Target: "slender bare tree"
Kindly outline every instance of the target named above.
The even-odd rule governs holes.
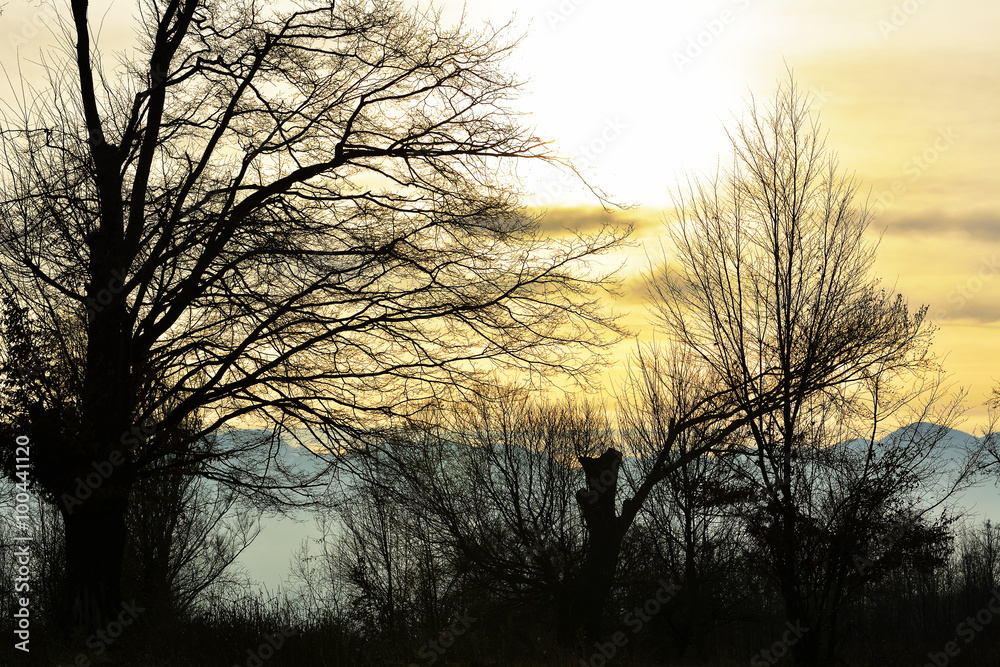
[[[575,465],[577,455],[592,453],[605,444],[612,433],[602,408],[585,401],[538,402],[531,392],[506,387],[475,398],[462,408],[442,414],[438,428],[402,442],[394,452],[388,452],[379,469],[381,478],[396,477],[400,502],[425,520],[436,549],[461,574],[463,588],[493,602],[489,614],[524,616],[524,610],[531,610],[533,638],[564,630],[573,618],[572,591],[582,560],[584,533],[573,492],[581,472]]]
[[[729,135],[733,150],[733,165],[704,180],[691,180],[677,203],[678,219],[670,231],[677,250],[676,268],[667,263],[651,283],[662,328],[670,338],[695,353],[747,417],[745,433],[765,497],[774,566],[790,623],[809,623],[813,620],[804,591],[801,567],[810,520],[796,501],[796,475],[804,471],[797,459],[819,430],[851,414],[857,397],[916,378],[937,368],[929,350],[931,330],[923,308],[912,314],[902,296],[885,290],[871,274],[876,245],[867,234],[872,215],[857,195],[857,183],[839,173],[836,157],[828,150],[809,101],[789,78],[766,107],[751,101],[749,111]],[[808,664],[822,660],[823,633],[814,628],[795,645],[796,658]]]
[[[238,491],[199,477],[194,471],[180,469],[169,475],[154,475],[140,479],[133,491],[128,514],[128,539],[126,545],[123,583],[131,586],[130,596],[142,604],[150,618],[169,621],[185,618],[197,604],[205,601],[210,587],[218,591],[248,588],[248,579],[235,563],[240,554],[256,539],[260,531],[260,512],[240,504]]]

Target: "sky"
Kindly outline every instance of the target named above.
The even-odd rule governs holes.
[[[882,203],[872,231],[881,237],[877,274],[916,305],[927,304],[939,329],[934,344],[954,382],[969,388],[969,421],[959,427],[971,433],[984,422],[983,400],[1000,379],[1000,171],[993,165],[1000,150],[1000,3],[984,0],[753,0],[640,2],[628,0],[446,0],[438,4],[447,22],[457,20],[464,10],[469,24],[512,22],[515,33],[525,35],[509,66],[528,80],[518,104],[538,135],[549,140],[615,202],[633,205],[626,211],[603,212],[592,194],[554,171],[523,169],[529,204],[547,213],[542,225],[554,232],[592,229],[603,220],[635,222],[637,245],[623,255],[626,295],[610,304],[643,341],[651,336],[640,287],[642,272],[661,256],[659,241],[671,219],[671,193],[685,176],[711,170],[728,155],[725,131],[745,108],[750,95],[768,99],[791,67],[801,88],[809,93],[843,169],[858,178],[864,194]],[[4,9],[0,59],[12,87],[37,70],[38,49],[51,41],[52,10],[27,0],[10,0]],[[289,547],[311,533],[308,524],[271,523],[245,560],[252,574],[273,586],[279,580],[269,564],[285,561]],[[99,42],[109,50],[128,43],[132,34],[124,23],[136,3],[93,1],[94,11],[105,16]],[[632,342],[617,350],[616,367],[621,370]]]
[[[938,330],[934,343],[952,382],[969,390],[967,431],[985,422],[983,402],[1000,379],[1000,173],[995,166],[1000,142],[1000,4],[978,0],[821,0],[733,0],[698,2],[610,2],[603,0],[473,0],[464,5],[468,21],[512,22],[525,36],[511,67],[529,80],[520,101],[541,137],[554,140],[561,154],[574,158],[588,180],[631,209],[608,215],[595,208],[597,200],[582,187],[552,172],[535,171],[526,176],[532,204],[546,210],[550,228],[589,229],[600,217],[635,221],[640,245],[626,258],[626,279],[636,286],[651,257],[662,258],[659,241],[672,217],[672,194],[686,176],[708,173],[730,154],[725,129],[734,125],[752,95],[760,102],[772,96],[791,68],[799,87],[811,95],[830,148],[838,154],[842,171],[858,179],[861,195],[879,204],[870,231],[881,238],[875,272],[885,285],[905,295],[912,306],[927,305]],[[641,339],[649,338],[650,327],[637,289],[615,304]],[[446,16],[459,17],[463,3],[445,2]]]
[[[728,0],[641,2],[630,0],[444,0],[436,4],[447,23],[464,16],[470,26],[511,23],[511,34],[524,36],[509,65],[527,81],[517,105],[530,125],[614,201],[633,208],[605,213],[586,188],[555,171],[533,166],[521,168],[529,204],[547,213],[542,225],[554,232],[591,229],[603,219],[635,222],[637,245],[617,259],[624,261],[625,296],[610,304],[642,341],[651,338],[640,274],[664,255],[659,242],[672,218],[672,193],[684,178],[712,170],[729,155],[725,129],[733,126],[752,95],[766,101],[791,69],[801,89],[808,92],[843,171],[859,179],[861,193],[880,205],[871,233],[881,236],[876,272],[886,285],[905,295],[913,306],[927,304],[937,327],[934,350],[944,358],[951,381],[969,389],[970,431],[985,420],[982,402],[1000,379],[997,333],[1000,326],[1000,176],[993,163],[1000,150],[1000,3],[984,0]],[[11,86],[33,76],[40,48],[50,42],[53,11],[46,0],[12,0],[4,7],[0,59]],[[108,52],[132,42],[133,0],[94,0],[91,14],[103,17],[97,42]],[[617,352],[615,366],[621,370],[634,341]]]

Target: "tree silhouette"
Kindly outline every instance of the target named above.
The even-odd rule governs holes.
[[[875,430],[900,382],[937,369],[929,350],[930,328],[924,318],[926,307],[911,314],[902,295],[889,293],[871,276],[876,246],[865,236],[872,214],[857,198],[857,183],[839,173],[835,156],[827,150],[808,98],[800,94],[791,76],[765,108],[752,102],[746,116],[729,135],[733,150],[733,166],[707,179],[691,181],[678,202],[678,221],[671,229],[679,266],[665,265],[652,283],[658,315],[666,335],[694,352],[748,418],[740,435],[749,446],[767,517],[769,554],[791,624],[820,622],[807,591],[802,563],[815,555],[807,537],[812,519],[796,486],[810,486],[811,480],[796,479],[805,470],[799,461],[819,432],[839,430],[834,426],[861,416]],[[815,627],[793,646],[797,660],[809,665],[829,658],[823,632]],[[823,446],[837,443],[819,436]]]
[[[43,397],[29,391],[12,409],[33,435],[33,480],[64,504],[71,622],[84,630],[104,626],[117,611],[129,496],[138,476],[185,471],[224,483],[263,505],[308,504],[324,473],[291,468],[280,458],[279,434],[320,441],[331,455],[382,423],[411,416],[501,369],[585,372],[592,362],[575,353],[614,338],[614,325],[597,311],[594,292],[604,278],[588,260],[622,242],[618,231],[555,241],[544,239],[520,209],[511,158],[554,159],[509,108],[519,84],[502,66],[513,45],[503,28],[445,27],[438,17],[390,1],[301,4],[287,11],[244,0],[149,0],[143,3],[139,49],[112,74],[91,39],[93,27],[86,0],[73,0],[65,32],[69,55],[65,70],[53,63],[45,89],[27,92],[18,114],[3,118],[2,143],[6,164],[0,198],[0,285],[58,349],[79,339],[80,355],[61,355],[78,387],[72,417],[40,420]],[[272,429],[253,439],[207,436],[248,424]],[[189,433],[178,427],[196,413],[204,426]]]
[[[683,658],[702,649],[702,640],[727,620],[720,599],[728,595],[739,595],[728,586],[726,574],[737,569],[745,539],[743,526],[736,519],[736,503],[744,498],[745,488],[724,457],[706,455],[685,459],[651,491],[649,501],[643,505],[627,538],[628,548],[619,567],[633,579],[645,572],[646,589],[635,593],[641,601],[649,595],[649,583],[665,577],[681,586],[673,601],[676,609],[672,614],[662,610],[656,616],[674,642],[677,657]],[[627,490],[641,484],[664,446],[663,440],[670,428],[669,419],[699,399],[698,383],[693,382],[697,365],[692,350],[652,346],[641,354],[619,399],[618,410],[622,447],[635,457],[624,469]],[[679,434],[672,449],[678,458],[712,441],[711,425],[697,425]]]

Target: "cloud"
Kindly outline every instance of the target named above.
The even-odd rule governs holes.
[[[938,323],[955,322],[984,325],[1000,322],[1000,213],[978,212],[960,215],[926,211],[886,213],[886,220],[879,219],[877,231],[884,231],[878,262],[883,276],[897,276],[902,290],[929,306],[929,317]]]
[[[916,214],[912,213],[896,214],[890,217],[889,213],[885,213],[885,234],[893,236],[919,236],[925,238],[936,236],[958,236],[979,241],[1000,242],[1000,214],[985,212],[960,216],[951,216],[944,214],[922,213]]]
[[[951,321],[959,322],[963,321],[981,325],[1000,323],[1000,302],[995,300],[991,302],[985,299],[967,301],[957,306],[952,306],[953,310],[948,309],[950,305],[946,302],[941,310],[930,309],[929,318],[938,325]]]
[[[673,289],[677,289],[682,294],[690,297],[693,288],[687,283],[680,280],[683,269],[675,259],[667,258],[665,263],[662,257],[654,257],[652,266],[647,265],[641,270],[634,271],[624,276],[619,287],[618,294],[615,298],[615,303],[629,308],[656,309],[655,305],[669,292],[665,288],[662,296],[658,293],[656,285],[667,287],[665,281],[673,282]],[[649,283],[651,277],[654,284]]]
[[[933,299],[930,310],[930,318],[940,323],[951,320],[971,321],[976,324],[987,324],[1000,323],[1000,257],[1000,253],[987,253],[976,266],[971,266],[950,284],[943,284],[939,286],[937,298]]]
[[[623,226],[634,225],[636,237],[650,232],[654,232],[663,225],[663,213],[657,209],[637,208],[624,210],[616,209],[607,209],[597,206],[578,206],[576,207],[553,207],[544,209],[530,208],[529,212],[540,216],[539,225],[541,232],[548,235],[557,236],[575,233],[586,234],[599,231],[604,225]]]

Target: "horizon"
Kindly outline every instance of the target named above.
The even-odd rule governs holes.
[[[278,517],[264,520],[261,533],[258,537],[237,560],[236,564],[246,567],[256,586],[272,595],[301,584],[288,579],[292,569],[293,557],[305,543],[314,546],[323,534],[316,524],[316,514],[322,510],[308,510],[294,513],[290,518]],[[997,488],[1000,481],[994,480],[991,485],[987,479],[981,479],[970,489],[960,494],[956,502],[969,511],[964,523],[968,526],[975,526],[987,521],[1000,525],[1000,493]],[[976,436],[956,428],[945,427],[949,432],[941,438],[946,450],[968,444],[963,438],[973,441],[981,440],[983,436]],[[928,422],[914,422],[890,431],[883,437],[884,441],[917,424]],[[282,442],[289,449],[299,449],[300,445]],[[833,447],[858,440],[852,439],[838,442]],[[927,423],[932,426],[940,425]]]

